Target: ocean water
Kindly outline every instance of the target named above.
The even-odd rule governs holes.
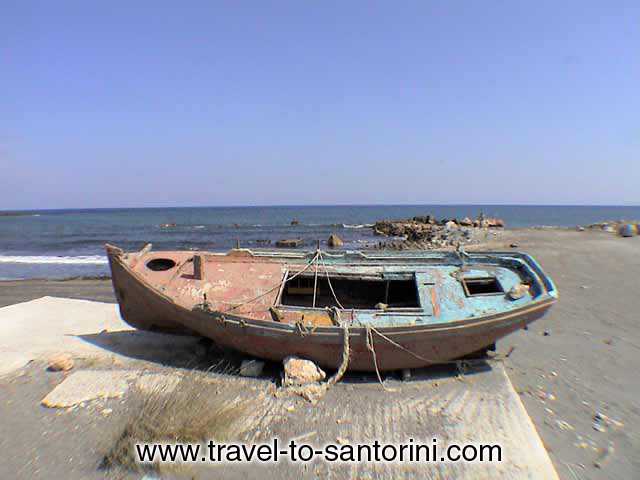
[[[103,245],[108,242],[129,250],[140,249],[146,242],[152,242],[155,249],[198,249],[220,251],[232,248],[238,240],[243,247],[254,248],[262,245],[258,241],[274,241],[285,238],[303,238],[308,246],[313,247],[318,239],[324,244],[333,231],[345,240],[345,248],[365,248],[377,241],[369,226],[377,220],[406,218],[429,214],[439,217],[476,217],[481,210],[486,216],[501,217],[508,227],[549,226],[572,226],[619,219],[640,219],[640,207],[568,206],[406,205],[402,206],[332,206],[218,207],[74,210],[52,210],[32,211],[20,216],[0,216],[0,279],[49,278],[108,275],[108,268]],[[177,224],[171,228],[161,228],[164,223]],[[293,219],[299,220],[299,225],[290,225]]]

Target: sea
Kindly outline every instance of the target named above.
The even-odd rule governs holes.
[[[0,214],[0,280],[44,278],[55,279],[108,276],[109,272],[103,245],[108,242],[128,250],[137,250],[150,241],[156,250],[181,249],[224,251],[238,244],[247,248],[270,247],[279,239],[302,238],[307,246],[313,248],[319,239],[323,245],[331,233],[335,233],[344,240],[346,249],[370,249],[379,239],[373,235],[371,226],[376,220],[408,218],[430,214],[438,218],[477,217],[480,212],[487,216],[503,218],[508,228],[543,226],[573,227],[607,220],[640,219],[640,206],[522,206],[490,205],[373,205],[369,206],[275,206],[91,209],[25,211],[16,216]]]

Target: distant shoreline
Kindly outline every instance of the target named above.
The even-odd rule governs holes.
[[[0,211],[0,217],[6,217],[25,216],[29,216],[33,215],[32,211]]]

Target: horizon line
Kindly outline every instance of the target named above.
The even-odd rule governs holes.
[[[343,204],[264,204],[226,205],[210,205],[150,206],[128,207],[124,206],[110,207],[73,207],[51,208],[28,208],[8,209],[0,208],[0,212],[7,213],[15,212],[54,211],[113,210],[154,209],[227,208],[291,208],[301,207],[305,208],[328,207],[445,207],[608,207],[639,208],[640,204],[581,204],[563,203],[559,204],[547,203],[536,204],[534,203],[356,203],[350,204],[347,203]]]

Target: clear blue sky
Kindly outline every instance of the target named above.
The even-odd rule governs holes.
[[[185,205],[425,203],[640,204],[640,1],[322,1],[41,1],[3,1],[0,17],[0,209]]]

